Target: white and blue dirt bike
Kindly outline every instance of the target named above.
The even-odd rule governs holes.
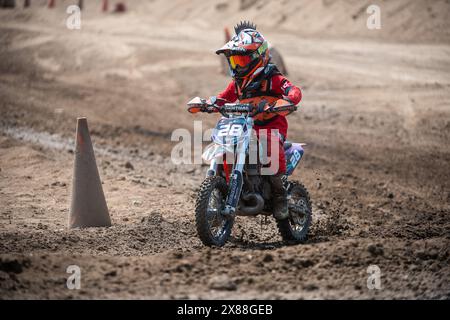
[[[217,101],[210,103],[198,97],[191,100],[188,104],[188,111],[192,113],[201,112],[219,112],[222,116],[212,133],[212,141],[203,154],[203,159],[211,162],[207,175],[201,186],[197,196],[195,208],[197,234],[205,246],[223,246],[229,239],[236,215],[243,216],[272,215],[271,198],[271,184],[267,175],[261,175],[262,166],[258,160],[256,164],[251,164],[249,157],[252,139],[255,139],[252,130],[254,123],[254,105],[248,103],[224,104],[219,106]],[[301,243],[306,240],[312,217],[312,208],[310,199],[307,189],[300,183],[288,179],[302,158],[304,151],[301,144],[285,141],[284,146],[285,157],[287,162],[287,171],[283,179],[285,188],[287,192],[289,216],[287,219],[277,220],[277,226],[284,241],[290,243]],[[274,105],[263,112],[269,112],[286,114],[295,111],[297,107],[286,101],[280,105]],[[261,144],[257,144],[261,153]]]

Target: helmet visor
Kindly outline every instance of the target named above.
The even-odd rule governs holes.
[[[229,57],[229,61],[232,69],[236,69],[237,66],[244,68],[248,66],[251,62],[252,60],[250,56],[244,55],[233,55]]]

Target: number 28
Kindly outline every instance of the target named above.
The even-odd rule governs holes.
[[[218,136],[240,136],[242,132],[242,125],[238,124],[232,124],[234,125],[228,124],[221,126],[219,131],[218,132]]]

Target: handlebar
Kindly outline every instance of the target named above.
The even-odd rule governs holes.
[[[254,111],[254,107],[252,105],[248,104],[224,104],[224,105],[220,107],[216,106],[216,107],[221,114],[226,117],[229,117],[229,113],[251,113]]]
[[[192,103],[188,104],[191,107],[187,111],[194,112],[190,109],[196,109],[195,113],[196,112],[204,112],[208,113],[219,112],[223,117],[229,118],[231,113],[250,113],[254,116],[260,113],[274,113],[281,112],[285,111],[292,112],[297,110],[297,106],[292,104],[281,106],[271,106],[267,109],[261,112],[255,112],[257,107],[251,104],[231,103],[226,103],[221,106],[217,105],[216,103],[212,104],[208,104],[205,99],[200,99]]]

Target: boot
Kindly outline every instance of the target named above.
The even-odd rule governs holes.
[[[285,219],[289,217],[288,205],[287,200],[287,193],[284,187],[282,179],[283,174],[278,174],[269,177],[272,189],[272,196],[273,215],[277,220],[281,220]]]

